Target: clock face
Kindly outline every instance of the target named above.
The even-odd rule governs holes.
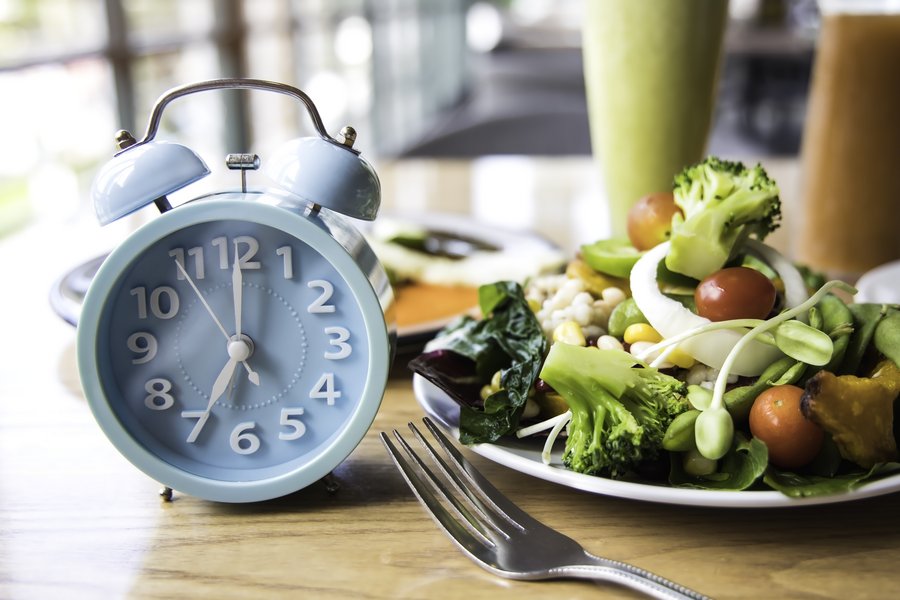
[[[381,400],[389,351],[381,309],[367,278],[335,240],[304,217],[279,208],[242,201],[213,200],[180,207],[158,218],[147,242],[137,241],[116,251],[97,275],[103,298],[87,298],[85,305],[96,305],[96,326],[87,360],[89,381],[95,378],[101,400],[91,405],[108,435],[133,462],[168,486],[209,498],[242,501],[277,496],[300,488],[325,474],[340,462],[364,435]]]

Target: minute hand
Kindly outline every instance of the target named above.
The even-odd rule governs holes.
[[[181,263],[176,258],[175,263],[177,267],[191,287],[204,307],[227,341],[231,341],[231,338],[197,286]],[[241,363],[247,371],[249,380],[256,385],[259,385],[259,378],[258,373],[251,368],[246,360],[242,360]]]
[[[242,277],[242,273],[237,252],[235,252],[235,258],[233,266],[232,275],[233,300],[236,337],[240,339],[242,332],[242,321],[241,317],[242,311],[242,294],[243,288]],[[237,244],[235,244],[235,249],[237,248]]]

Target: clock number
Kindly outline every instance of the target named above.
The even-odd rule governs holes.
[[[261,262],[253,260],[259,250],[259,244],[258,240],[250,236],[236,236],[233,240],[236,252],[240,244],[246,245],[247,249],[244,253],[239,255],[239,265],[242,270],[252,270],[261,268]],[[227,236],[220,236],[211,240],[211,245],[218,250],[219,268],[225,270],[232,268],[232,264],[229,260],[229,245]]]
[[[283,246],[276,249],[276,255],[283,257],[283,277],[286,279],[293,279],[293,269],[292,250],[291,246]]]
[[[182,411],[181,416],[184,418],[194,418],[199,419],[192,429],[186,441],[188,443],[194,443],[208,420],[211,412],[204,410],[193,410],[191,411]]]
[[[255,453],[260,447],[260,441],[258,436],[250,432],[257,425],[252,421],[240,423],[234,428],[231,434],[229,440],[231,448],[236,454],[247,455]]]
[[[250,236],[238,236],[234,239],[235,251],[242,244],[247,244],[247,251],[239,257],[239,262],[241,270],[254,269],[260,269],[261,265],[259,261],[252,260],[259,251],[259,242],[254,238]]]
[[[144,398],[144,403],[146,407],[152,410],[165,410],[171,407],[175,401],[174,397],[169,393],[172,389],[172,383],[166,379],[160,378],[152,378],[145,383],[144,389],[149,394]]]
[[[328,303],[334,292],[333,284],[325,280],[313,280],[308,282],[307,286],[310,288],[321,288],[321,294],[317,297],[315,301],[308,306],[308,312],[312,314],[321,313],[334,313],[337,308],[333,305]]]
[[[136,297],[137,303],[138,319],[146,319],[148,316],[148,307],[150,312],[155,317],[161,319],[170,319],[177,315],[180,304],[178,294],[172,287],[166,286],[161,286],[154,289],[150,294],[148,299],[146,287],[140,286],[130,289],[130,294]],[[165,309],[162,297],[166,296]]]
[[[309,393],[309,397],[313,399],[325,399],[327,405],[334,405],[336,400],[342,396],[342,393],[334,388],[334,373],[326,372],[318,380]]]
[[[346,328],[338,326],[331,326],[324,329],[325,334],[333,337],[329,340],[329,344],[338,348],[336,351],[323,353],[324,358],[331,360],[339,360],[350,356],[352,349],[351,345],[347,341],[350,337],[350,333]]]
[[[127,346],[129,350],[136,354],[144,355],[131,360],[132,364],[141,364],[149,362],[157,355],[158,345],[156,338],[152,334],[145,332],[137,332],[127,337]]]
[[[194,279],[201,280],[205,278],[203,247],[194,247],[187,250],[187,256],[193,258],[194,274]],[[178,280],[184,280],[185,276],[182,270],[187,270],[185,251],[183,248],[175,248],[169,252],[169,256],[175,259],[182,268],[176,270],[176,275]]]
[[[219,259],[219,268],[224,270],[229,268],[228,252],[229,246],[227,238],[224,235],[213,239],[210,244],[214,247],[218,249]]]
[[[304,408],[296,407],[298,408],[283,408],[281,412],[280,425],[292,428],[294,431],[286,432],[279,432],[279,440],[294,440],[303,436],[306,431],[306,426],[300,419],[294,418],[304,414]]]

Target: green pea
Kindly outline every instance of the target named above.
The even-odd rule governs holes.
[[[683,469],[686,474],[695,477],[707,477],[715,473],[718,465],[718,461],[705,458],[697,449],[692,449],[685,452],[682,458]]]
[[[711,404],[713,395],[712,390],[698,385],[688,385],[686,398],[687,397],[688,401],[693,408],[701,410],[705,410]]]
[[[703,456],[712,460],[717,460],[726,454],[731,447],[734,430],[733,419],[725,408],[712,408],[701,412],[695,422],[695,439],[696,447]]]
[[[648,321],[639,308],[633,298],[628,298],[617,305],[611,313],[608,322],[608,334],[621,339],[628,326],[638,323],[647,323]]]
[[[828,334],[798,320],[789,320],[780,324],[774,332],[776,344],[781,351],[793,358],[808,364],[819,366],[828,364],[833,355],[834,343]]]
[[[695,435],[694,430],[697,417],[701,414],[701,410],[688,410],[674,418],[669,425],[664,435],[662,442],[662,447],[668,451],[687,451],[695,448]]]
[[[883,318],[876,326],[873,339],[876,349],[882,354],[893,361],[896,365],[900,366],[900,312],[893,312]]]

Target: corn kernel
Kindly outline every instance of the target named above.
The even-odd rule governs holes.
[[[632,344],[641,341],[656,343],[662,340],[661,336],[651,325],[644,323],[634,323],[626,328],[623,337],[626,343]]]
[[[667,354],[666,360],[681,368],[689,369],[695,365],[696,361],[693,356],[677,347]]]
[[[502,372],[499,370],[494,373],[491,380],[490,385],[495,391],[501,389]]]
[[[553,334],[553,341],[565,343],[573,345],[586,346],[586,340],[580,326],[576,321],[569,320],[563,322],[554,329]]]

